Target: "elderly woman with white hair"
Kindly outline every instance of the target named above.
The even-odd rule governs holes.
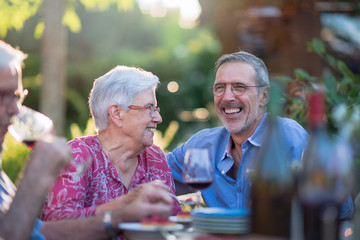
[[[43,207],[41,218],[45,220],[56,220],[86,217],[104,213],[121,207],[132,201],[138,189],[151,184],[167,185],[170,192],[174,195],[175,187],[171,171],[163,151],[153,143],[154,132],[157,126],[162,120],[156,98],[156,90],[159,83],[158,77],[149,72],[139,68],[123,66],[118,66],[95,80],[89,98],[89,106],[96,126],[97,134],[73,139],[69,144],[72,149],[73,165],[62,172],[54,184]],[[88,161],[89,165],[80,176],[77,172],[76,167]],[[174,199],[173,215],[181,210],[179,203]]]

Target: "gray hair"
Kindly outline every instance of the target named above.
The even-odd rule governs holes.
[[[152,73],[136,67],[121,66],[117,66],[94,81],[93,87],[90,92],[89,99],[89,106],[91,114],[94,120],[97,131],[103,130],[108,127],[108,108],[111,104],[115,104],[126,107],[132,104],[137,95],[142,92],[158,86],[160,83],[159,78]]]
[[[226,54],[222,56],[216,61],[215,66],[215,73],[217,72],[221,65],[227,62],[242,62],[250,64],[254,69],[256,73],[256,78],[255,80],[256,84],[269,86],[269,83],[268,70],[266,66],[262,60],[251,54],[243,51],[239,51],[239,52],[232,53],[230,54]]]
[[[13,72],[14,68],[18,65],[20,68],[23,61],[27,56],[26,54],[25,54],[21,51],[12,47],[12,46],[1,40],[0,41],[0,69],[6,68],[10,68]]]

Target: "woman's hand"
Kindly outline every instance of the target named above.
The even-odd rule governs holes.
[[[138,217],[143,216],[148,216],[157,213],[161,215],[170,215],[173,204],[173,200],[170,194],[168,186],[159,180],[143,184],[135,188],[125,195],[117,198],[107,203],[101,205],[96,208],[95,214],[102,214],[108,211],[122,210],[126,205],[126,209],[132,206],[138,205],[134,210],[140,214]],[[166,212],[170,209],[170,213]],[[135,219],[140,221],[140,218]],[[139,210],[142,209],[142,211]]]
[[[126,207],[125,207],[119,211],[114,211],[113,214],[113,220],[112,220],[115,225],[121,222],[128,222],[139,221],[143,218],[155,215],[165,218],[171,215],[173,206],[173,199],[169,192],[168,186],[159,181],[156,181],[141,185],[135,189],[128,194],[129,195],[127,199],[129,201]],[[129,196],[130,193],[133,195]]]

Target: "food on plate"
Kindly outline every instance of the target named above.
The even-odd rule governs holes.
[[[191,213],[189,212],[182,212],[177,214],[177,217],[180,221],[180,219],[183,220],[191,219]]]
[[[142,226],[153,226],[151,227],[158,226],[172,226],[177,224],[171,221],[167,218],[163,218],[158,216],[150,216],[152,217],[142,218],[140,222]]]

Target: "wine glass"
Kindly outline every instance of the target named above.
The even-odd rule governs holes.
[[[32,149],[35,142],[45,135],[53,131],[53,124],[52,120],[43,114],[39,112],[25,106],[21,106],[19,113],[11,119],[11,124],[9,127],[9,132],[18,142],[22,142]]]
[[[53,122],[50,118],[43,114],[37,111],[25,106],[21,106],[20,110],[18,114],[12,118],[11,123],[9,127],[9,133],[19,142],[21,142],[28,146],[31,150],[33,148],[35,143],[44,136],[53,132],[54,126]],[[75,166],[76,170],[74,176],[81,176],[89,165],[92,163],[93,159],[92,157],[88,157],[84,163]]]
[[[196,204],[197,208],[200,208],[200,200],[201,194],[200,190],[206,189],[208,187],[212,184],[213,180],[214,171],[214,167],[212,162],[209,156],[209,153],[207,149],[199,149],[193,148],[186,151],[183,165],[183,169],[182,176],[185,183],[194,189],[196,189],[197,200]]]

